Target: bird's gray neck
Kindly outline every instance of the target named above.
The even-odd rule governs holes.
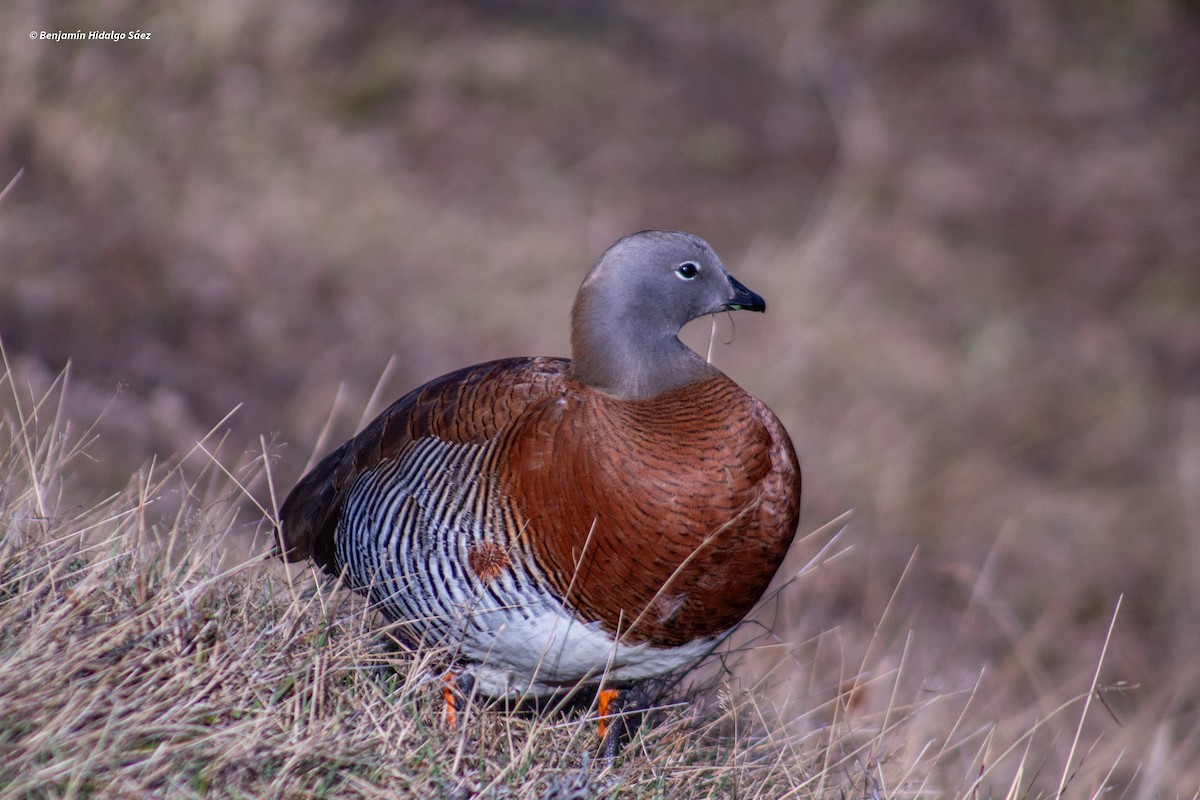
[[[632,309],[627,313],[591,315],[586,304],[578,304],[573,314],[571,377],[593,388],[623,399],[645,399],[720,373],[678,339],[678,329],[670,325],[655,329],[646,327],[647,317]]]

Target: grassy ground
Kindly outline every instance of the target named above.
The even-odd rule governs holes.
[[[790,664],[751,681],[756,661],[780,648],[779,625],[764,620],[814,570],[839,553],[829,530],[815,535],[832,544],[715,654],[667,690],[625,751],[612,763],[601,756],[589,696],[567,709],[524,713],[473,704],[453,731],[441,721],[441,667],[437,652],[401,653],[381,646],[379,622],[358,598],[319,581],[306,569],[288,571],[269,553],[273,513],[248,501],[258,487],[274,498],[268,453],[228,461],[218,436],[208,437],[177,462],[147,465],[124,490],[91,507],[69,504],[71,463],[85,457],[92,432],[74,433],[62,416],[62,384],[36,398],[7,370],[1,382],[17,412],[4,419],[0,570],[0,798],[169,796],[180,797],[692,797],[996,796],[1056,782],[1076,796],[1093,796],[1110,784],[1124,757],[1083,724],[1104,699],[1093,680],[1059,708],[981,726],[969,711],[979,687],[961,694],[923,687],[913,696],[901,676],[904,662],[886,668],[887,657],[823,672],[815,662]],[[1071,741],[1060,767],[1043,727]],[[1142,785],[1165,789],[1161,774]],[[177,510],[168,516],[155,507],[165,502]]]
[[[224,789],[317,791],[318,772],[289,750],[316,736],[369,787],[434,781],[433,767],[534,795],[579,766],[588,742],[571,724],[481,714],[465,740],[441,734],[418,669],[389,693],[359,668],[371,657],[354,599],[319,592],[306,571],[259,560],[274,503],[307,464],[403,389],[455,367],[501,355],[566,353],[566,309],[589,261],[617,236],[642,227],[681,227],[709,238],[735,276],[768,299],[766,316],[718,320],[717,363],[777,411],[793,435],[806,470],[802,533],[772,601],[741,634],[736,668],[697,713],[673,712],[603,778],[631,796],[653,792],[650,777],[698,795],[773,796],[784,783],[800,794],[877,782],[887,792],[985,796],[1054,794],[1065,773],[1076,796],[1192,797],[1200,772],[1200,230],[1200,20],[1191,2],[926,2],[482,3],[165,5],[86,0],[0,6],[0,185],[19,176],[0,201],[0,339],[6,348],[4,519],[3,679],[40,692],[0,692],[4,781],[55,797],[112,780]],[[153,38],[136,42],[30,42],[29,30],[143,29]],[[137,722],[133,679],[154,674],[154,713]],[[63,442],[87,444],[63,466]],[[688,340],[707,346],[707,321]],[[69,361],[69,390],[54,388]]]

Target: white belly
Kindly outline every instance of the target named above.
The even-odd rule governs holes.
[[[564,609],[546,608],[534,615],[506,614],[500,624],[471,625],[461,647],[462,654],[478,664],[467,670],[475,677],[479,691],[488,696],[537,696],[551,694],[582,683],[626,683],[653,677],[685,666],[708,654],[716,639],[703,639],[672,648],[656,648],[646,644],[619,644],[596,623],[584,623],[575,619]],[[489,617],[491,622],[499,621],[501,614]]]

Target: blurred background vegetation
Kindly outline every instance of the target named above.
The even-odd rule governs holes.
[[[1200,7],[1181,0],[963,0],[619,2],[612,0],[429,2],[158,3],[81,0],[5,4],[0,15],[0,187],[23,171],[0,203],[0,336],[21,383],[39,391],[70,362],[69,419],[98,433],[75,485],[102,497],[155,455],[184,452],[232,410],[226,442],[253,451],[266,436],[281,492],[302,472],[333,409],[327,448],[357,429],[382,374],[384,401],[448,369],[508,354],[567,354],[567,310],[586,267],[616,237],[645,227],[682,228],[707,238],[737,277],[768,299],[765,317],[719,318],[715,362],[782,416],[806,467],[802,533],[854,508],[838,557],[782,594],[773,666],[833,662],[905,670],[917,691],[967,691],[984,675],[973,713],[1025,729],[1065,699],[1085,693],[1119,595],[1125,597],[1101,680],[1110,690],[1096,730],[1132,752],[1116,775],[1172,775],[1186,786],[1200,748]],[[30,30],[150,31],[149,41],[30,42]],[[708,320],[688,332],[694,347],[707,347]],[[788,565],[799,569],[817,545],[803,544]]]

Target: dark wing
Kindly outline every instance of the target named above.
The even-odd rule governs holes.
[[[286,498],[280,512],[281,555],[288,561],[314,560],[323,570],[336,575],[335,536],[346,498],[361,473],[403,452],[408,445],[431,436],[456,443],[481,443],[489,440],[512,423],[531,403],[562,391],[569,360],[552,358],[516,358],[490,362],[454,371],[431,381],[403,396],[377,417],[364,430],[328,455],[300,480]]]

